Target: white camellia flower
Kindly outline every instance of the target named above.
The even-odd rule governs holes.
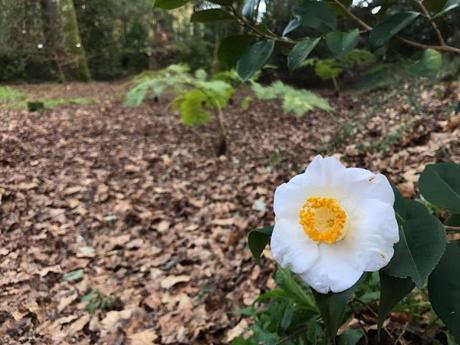
[[[275,224],[271,240],[272,255],[281,266],[288,269],[301,276],[303,280],[320,293],[339,292],[346,290],[355,284],[364,272],[377,271],[388,264],[394,253],[393,245],[399,241],[398,226],[393,208],[394,194],[386,177],[381,174],[374,174],[367,170],[359,168],[346,168],[335,158],[317,156],[302,174],[296,176],[276,189],[274,200]]]

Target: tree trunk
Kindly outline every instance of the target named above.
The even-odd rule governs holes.
[[[45,30],[44,30],[48,45],[54,53],[54,57],[59,71],[60,79],[67,80],[79,80],[86,81],[90,79],[90,74],[87,63],[85,51],[81,43],[76,15],[73,0],[41,0],[44,23]]]

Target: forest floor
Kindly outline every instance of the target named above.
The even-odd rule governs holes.
[[[457,84],[407,85],[362,95],[344,94],[340,98],[328,97],[336,111],[333,115],[316,110],[301,118],[283,113],[279,102],[253,101],[246,112],[240,105],[247,92],[240,91],[225,114],[229,140],[228,154],[217,158],[210,143],[215,132],[212,124],[199,130],[205,140],[201,141],[196,132],[180,124],[178,116],[171,113],[166,101],[150,102],[138,108],[123,107],[124,85],[106,83],[77,84],[49,84],[19,86],[14,88],[28,94],[28,100],[90,98],[93,102],[63,102],[58,106],[37,113],[0,104],[0,344],[225,344],[245,330],[249,321],[233,314],[237,310],[250,304],[259,293],[274,287],[272,260],[264,260],[261,266],[256,265],[247,248],[246,237],[250,229],[273,224],[272,201],[274,188],[303,169],[315,154],[335,155],[348,165],[363,167],[386,174],[407,197],[416,195],[415,181],[426,163],[448,160],[460,162],[460,126],[452,121],[457,103]]]

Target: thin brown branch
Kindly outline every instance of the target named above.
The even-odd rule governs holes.
[[[445,229],[449,231],[458,232],[460,232],[460,226],[451,226],[445,225]]]
[[[258,29],[258,28],[247,21],[246,18],[242,17],[234,7],[228,7],[225,9],[230,9],[231,11],[229,14],[233,16],[242,26],[247,28],[260,37],[280,42],[295,44],[297,43],[297,41],[286,37],[280,37],[274,34],[273,35],[265,33]],[[438,45],[430,45],[418,42],[404,38],[400,36],[395,36],[398,40],[408,45],[419,48],[424,49],[433,49],[439,51],[449,52],[451,53],[460,54],[460,49],[446,44],[443,39],[444,44]],[[338,0],[333,0],[346,14],[356,22],[363,28],[365,32],[371,31],[373,29],[371,26],[355,15],[345,6]],[[435,23],[432,21],[433,25]]]
[[[427,19],[429,20],[434,30],[435,31],[441,46],[445,46],[447,44],[446,43],[436,23],[433,19],[425,6],[424,7],[423,0],[414,0],[418,5]]]
[[[345,6],[338,0],[334,0],[334,1],[348,16],[354,20],[367,31],[371,31],[372,29],[373,28],[355,15]]]
[[[396,36],[397,39],[404,43],[418,48],[425,49],[434,49],[440,51],[450,52],[453,53],[460,54],[460,48],[453,47],[445,44],[441,45],[429,45],[410,40],[399,36]],[[347,15],[358,23],[362,27],[367,31],[371,31],[372,27],[352,13],[351,11],[338,0],[333,0]]]
[[[237,10],[233,7],[230,7],[231,11],[231,13],[230,13],[242,26],[246,27],[257,35],[264,38],[281,42],[293,43],[294,44],[298,42],[288,38],[282,38],[278,36],[274,35],[269,35],[261,31],[255,26],[253,25],[249,22],[244,17],[239,14]]]
[[[448,45],[443,46],[437,45],[429,45],[417,42],[398,36],[397,37],[400,41],[412,46],[424,49],[432,49],[440,51],[450,52],[453,53],[460,54],[460,48],[453,47]]]

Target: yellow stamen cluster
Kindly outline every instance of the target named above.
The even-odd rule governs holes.
[[[313,241],[320,242],[324,242],[330,244],[334,243],[342,239],[344,235],[345,224],[347,216],[337,200],[333,198],[315,197],[310,197],[303,205],[299,212],[300,222],[304,231]]]

